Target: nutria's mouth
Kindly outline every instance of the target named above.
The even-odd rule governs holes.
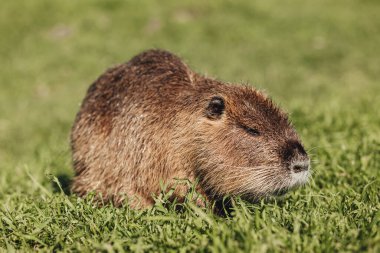
[[[295,173],[293,171],[291,174],[291,180],[290,184],[292,188],[297,187],[303,185],[307,183],[311,174],[310,169],[310,167],[308,170]]]
[[[273,196],[277,196],[278,197],[283,196],[291,190],[299,187],[306,184],[309,180],[311,174],[310,169],[309,170],[295,173],[293,172],[291,172],[290,177],[290,181],[288,187],[284,187],[279,189],[276,189],[272,194]]]

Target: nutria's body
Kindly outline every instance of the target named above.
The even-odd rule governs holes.
[[[218,81],[199,75],[191,70],[176,56],[166,51],[150,50],[135,57],[127,63],[108,70],[90,87],[75,121],[71,136],[74,166],[76,173],[72,189],[76,193],[82,196],[93,191],[101,195],[104,200],[110,200],[119,205],[126,197],[132,200],[131,205],[148,206],[153,203],[152,195],[160,192],[160,183],[171,185],[178,179],[199,180],[199,190],[207,199],[214,200],[228,194],[242,196],[248,199],[255,199],[271,194],[280,193],[292,187],[305,183],[309,174],[309,160],[294,129],[289,123],[286,115],[261,93],[249,87],[228,85]],[[186,193],[186,188],[178,187],[174,193],[179,197]]]

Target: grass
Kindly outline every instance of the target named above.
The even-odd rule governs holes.
[[[380,3],[374,0],[266,1],[145,1],[91,0],[78,1],[3,1],[0,11],[0,246],[3,251],[117,251],[192,252],[380,252],[380,82]],[[109,66],[125,61],[142,50],[154,47],[164,48],[180,54],[197,71],[226,81],[249,83],[267,91],[280,105],[288,111],[313,159],[314,178],[309,185],[286,195],[284,199],[271,199],[254,205],[237,200],[232,217],[223,218],[212,215],[209,209],[199,208],[189,203],[184,204],[183,212],[176,212],[173,205],[165,204],[165,195],[158,196],[156,205],[152,209],[140,211],[109,206],[95,208],[90,201],[67,195],[57,185],[57,180],[65,188],[72,175],[68,137],[71,125],[88,85]]]

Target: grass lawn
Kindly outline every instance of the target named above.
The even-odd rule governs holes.
[[[262,1],[157,1],[85,0],[81,1],[17,0],[1,2],[0,13],[0,248],[4,251],[88,251],[222,252],[380,252],[380,2],[376,0]],[[73,175],[71,163],[68,137],[73,120],[88,86],[108,67],[128,60],[132,56],[147,48],[163,48],[179,54],[198,72],[230,82],[249,83],[268,92],[274,100],[287,110],[312,158],[313,178],[309,185],[288,194],[283,199],[270,199],[257,204],[250,204],[237,200],[235,209],[231,217],[223,218],[212,215],[211,211],[186,203],[182,212],[175,212],[173,205],[165,205],[165,196],[158,196],[156,205],[152,209],[140,211],[109,206],[96,208],[88,201],[66,193],[67,183]],[[59,179],[62,189],[56,184]]]

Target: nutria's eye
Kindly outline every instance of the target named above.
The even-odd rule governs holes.
[[[225,104],[223,98],[218,96],[214,96],[216,97],[212,97],[210,101],[206,110],[206,116],[211,119],[219,119],[223,113],[225,108]]]
[[[246,126],[241,126],[246,132],[253,136],[259,136],[260,134],[260,133],[257,129],[248,127]]]

